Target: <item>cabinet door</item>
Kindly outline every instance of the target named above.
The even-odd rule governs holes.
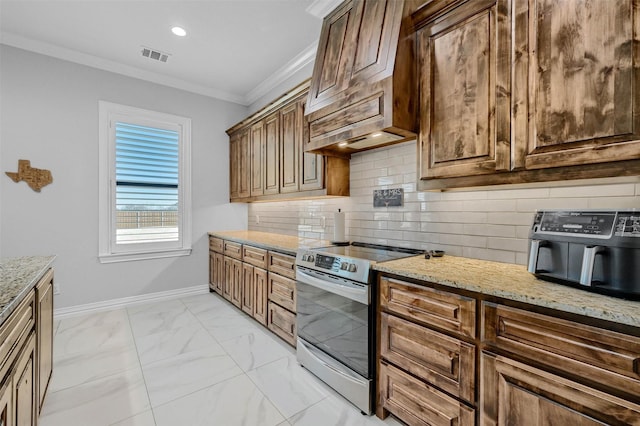
[[[214,289],[218,294],[223,295],[225,278],[225,273],[224,256],[219,253],[215,253],[214,260],[214,266],[215,270],[214,274],[215,284]]]
[[[235,278],[233,264],[234,259],[230,258],[231,257],[224,256],[224,279],[222,289],[222,294],[225,299],[230,300]]]
[[[243,264],[241,261],[234,259],[232,262],[232,272],[233,278],[231,288],[231,301],[236,307],[241,308],[242,302],[243,271]]]
[[[244,131],[240,136],[238,148],[238,196],[241,198],[245,198],[250,196],[250,184],[249,186],[250,179],[249,175],[250,171],[250,165],[249,161],[250,153],[250,139],[248,131]]]
[[[640,29],[640,3],[634,0],[600,1],[566,0],[516,0],[515,4],[514,107],[514,137],[518,148],[515,154],[516,166],[535,169],[607,162],[640,158],[640,52],[638,48]]]
[[[323,189],[324,187],[324,156],[317,154],[309,153],[304,151],[306,145],[308,144],[310,135],[308,118],[304,115],[305,107],[305,100],[302,99],[297,102],[300,116],[301,128],[301,134],[300,145],[297,147],[301,157],[299,161],[299,179],[301,191]]]
[[[578,425],[583,426],[611,424],[640,425],[640,405],[625,400],[504,357],[483,353],[481,359],[481,395],[480,402],[481,412],[480,419],[482,425]]]
[[[13,397],[13,383],[9,375],[5,380],[0,387],[0,426],[14,426]]]
[[[280,171],[281,167],[280,160],[280,144],[281,140],[280,125],[280,116],[278,112],[264,119],[265,125],[265,155],[263,169],[264,167],[264,195],[277,194],[280,190]]]
[[[216,284],[217,278],[217,271],[215,268],[215,252],[211,251],[209,251],[209,285],[210,291],[215,291]]]
[[[299,156],[299,151],[302,144],[302,111],[299,103],[294,103],[283,108],[281,112],[282,122],[282,133],[280,159],[280,190],[282,193],[291,192],[295,192],[299,190],[299,183],[298,174],[300,157]]]
[[[230,199],[233,200],[238,198],[238,194],[239,182],[238,158],[239,148],[238,150],[240,135],[239,133],[235,133],[230,136],[229,143],[229,175],[230,195]]]
[[[49,270],[36,287],[37,307],[37,337],[38,381],[37,385],[38,393],[38,398],[36,410],[39,413],[42,407],[52,372],[53,350],[53,270]]]
[[[268,296],[268,281],[267,279],[268,275],[267,271],[259,268],[254,268],[253,273],[254,294],[253,317],[259,322],[266,326],[268,314],[267,310]]]
[[[264,159],[264,121],[260,121],[251,126],[250,131],[250,193],[251,197],[263,195],[264,191],[263,169]]]
[[[14,388],[15,425],[20,426],[35,426],[36,422],[36,403],[35,399],[36,391],[35,358],[35,334],[32,334],[25,345],[21,354],[16,363],[13,380]]]
[[[268,320],[267,327],[273,332],[295,348],[297,338],[296,315],[273,302],[268,302]]]
[[[421,150],[420,167],[420,178],[424,179],[488,174],[510,170],[510,26],[511,2],[507,0],[479,0],[468,2],[439,16],[431,18],[417,33],[419,69],[420,119],[419,145]]]
[[[242,281],[241,304],[241,309],[249,315],[253,315],[254,309],[254,299],[255,295],[254,286],[254,268],[251,264],[243,263],[243,277]]]

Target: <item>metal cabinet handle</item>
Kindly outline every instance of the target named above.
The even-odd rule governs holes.
[[[585,246],[583,253],[582,267],[581,269],[580,284],[586,286],[592,286],[592,278],[596,255],[603,252],[606,249],[602,246]]]

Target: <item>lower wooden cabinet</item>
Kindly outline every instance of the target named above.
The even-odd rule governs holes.
[[[0,385],[0,425],[5,426],[14,426],[14,420],[13,387],[13,381],[11,376],[8,376]]]
[[[295,280],[290,279],[274,273],[270,272],[268,276],[268,296],[270,300],[291,311],[295,311],[296,307],[296,301]]]
[[[241,309],[246,313],[253,316],[254,308],[254,301],[255,297],[254,288],[254,268],[251,264],[243,263],[242,268],[243,274],[241,286]]]
[[[14,388],[15,425],[18,426],[36,425],[37,412],[36,393],[36,363],[35,332],[32,333],[23,349],[23,350],[16,363],[13,380]]]
[[[475,410],[458,401],[426,383],[421,381],[391,365],[382,362],[379,369],[380,394],[378,402],[381,407],[392,412],[392,413],[410,426],[447,425],[471,426],[475,424]]]
[[[254,319],[264,325],[267,325],[268,315],[268,271],[256,267],[253,270],[253,276],[254,294],[253,313],[252,315]]]
[[[296,315],[293,313],[273,302],[269,301],[268,304],[268,328],[287,342],[293,346],[296,346],[297,333],[296,324]]]
[[[502,356],[494,355],[490,353],[483,353],[481,357],[481,413],[480,417],[482,425],[595,425],[609,424],[626,425],[640,425],[640,405],[600,391],[584,385]]]
[[[40,281],[36,287],[36,313],[37,359],[38,364],[37,403],[37,412],[40,413],[48,386],[52,374],[53,358],[53,270],[50,270]]]
[[[232,280],[231,287],[230,291],[231,301],[236,307],[241,308],[242,306],[242,302],[243,274],[243,264],[240,260],[234,259],[232,261]]]

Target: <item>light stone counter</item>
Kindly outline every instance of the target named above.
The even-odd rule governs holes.
[[[524,266],[486,261],[445,255],[441,258],[424,259],[423,255],[375,264],[374,268],[378,271],[480,293],[595,318],[633,326],[640,327],[640,302],[605,296],[562,285],[539,280],[529,273]]]
[[[300,238],[300,237],[256,231],[226,231],[222,232],[209,232],[209,235],[220,238],[234,241],[239,243],[251,245],[269,250],[272,250],[294,255],[299,248],[326,247],[331,245],[330,241],[307,238]]]
[[[38,282],[44,275],[50,267],[56,256],[29,256],[27,257],[5,258],[0,258],[0,325],[11,314],[29,292]]]

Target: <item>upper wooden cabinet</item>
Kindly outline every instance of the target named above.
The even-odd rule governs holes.
[[[639,43],[640,25],[640,3],[632,0],[586,2],[578,0],[430,0],[413,14],[416,32],[419,91],[419,190],[591,178],[640,174],[640,50],[633,47]]]
[[[232,202],[248,202],[262,200],[275,200],[302,197],[335,196],[349,196],[349,160],[344,158],[327,158],[318,154],[305,152],[304,147],[309,136],[309,125],[304,115],[304,109],[308,91],[309,83],[305,82],[258,112],[239,123],[227,131],[230,138],[230,197]]]
[[[601,1],[555,0],[522,0],[515,3],[518,22],[523,22],[515,30],[517,45],[515,68],[514,96],[519,108],[514,116],[515,136],[518,147],[515,166],[534,169],[556,166],[568,166],[640,158],[640,35],[640,2],[632,0]],[[527,30],[530,39],[526,45]]]
[[[307,104],[310,131],[309,142],[305,150],[347,157],[352,152],[401,141],[415,136],[415,82],[413,64],[413,37],[409,14],[415,7],[415,1],[377,0],[347,0],[324,19]],[[336,145],[344,140],[350,143],[342,148]],[[372,133],[382,133],[376,137],[371,137]]]
[[[509,108],[510,74],[509,62],[503,59],[509,57],[510,36],[508,0],[479,0],[469,2],[443,14],[434,14],[417,33],[417,41],[419,61],[420,119],[420,137],[422,149],[421,178],[432,178],[486,174],[510,168]]]

